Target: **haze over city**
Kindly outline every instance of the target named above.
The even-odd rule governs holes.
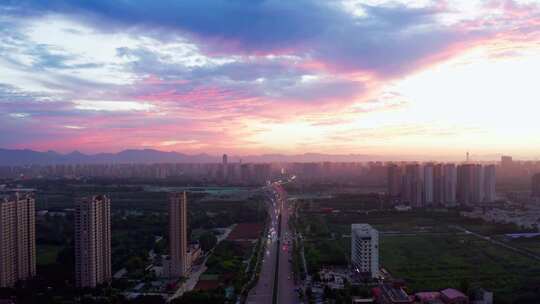
[[[231,1],[3,1],[0,5],[0,147],[12,149],[54,150],[65,153],[77,150],[87,153],[118,152],[127,149],[153,149],[194,154],[198,153],[242,155],[276,153],[293,154],[312,153],[373,155],[403,158],[464,159],[466,150],[480,159],[496,159],[503,153],[522,159],[534,159],[540,156],[537,117],[540,107],[536,73],[540,68],[540,5],[535,1]]]

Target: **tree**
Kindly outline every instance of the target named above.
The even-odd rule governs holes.
[[[142,295],[144,296],[140,296],[134,299],[131,303],[138,304],[160,304],[165,303],[165,301],[162,296],[152,295]]]
[[[212,249],[217,243],[217,239],[215,235],[211,232],[204,232],[199,238],[199,243],[201,247],[202,250],[207,252],[208,251]]]
[[[144,262],[143,261],[140,257],[136,256],[132,256],[127,260],[126,264],[125,264],[128,271],[131,272],[138,269],[142,268],[144,266]]]
[[[460,288],[463,293],[467,294],[470,286],[470,283],[468,278],[463,278],[460,283]]]

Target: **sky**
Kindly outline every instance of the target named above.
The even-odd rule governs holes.
[[[183,0],[117,0],[49,0],[8,0],[0,2],[0,147],[69,152],[75,150],[90,153],[150,148],[167,151],[220,154],[314,153],[388,155],[421,155],[429,157],[464,157],[466,151],[479,158],[509,154],[519,158],[535,159],[540,157],[540,1],[483,0],[443,1],[331,0]]]

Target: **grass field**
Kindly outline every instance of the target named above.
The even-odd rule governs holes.
[[[58,253],[64,248],[62,246],[48,245],[39,245],[38,244],[36,253],[37,257],[37,264],[40,265],[47,265],[54,264],[56,261]]]
[[[443,289],[450,287],[465,289],[469,287],[481,287],[495,292],[495,303],[539,303],[533,300],[540,298],[540,262],[457,230],[452,226],[460,226],[469,230],[500,239],[504,233],[519,232],[523,230],[511,225],[504,225],[485,223],[479,220],[462,219],[456,211],[441,212],[429,211],[397,212],[393,211],[371,212],[352,212],[345,210],[345,212],[327,214],[302,212],[299,226],[307,239],[306,254],[308,264],[315,265],[329,261],[346,264],[347,259],[337,259],[350,251],[350,238],[346,237],[350,232],[350,223],[370,223],[380,231],[380,265],[389,271],[395,278],[404,279],[411,292]],[[526,248],[534,252],[540,253],[540,239],[514,240],[508,244],[517,247]],[[335,247],[335,250],[329,250],[329,246]]]
[[[522,289],[535,282],[540,282],[540,263],[482,240],[469,236],[457,235],[455,236],[382,236],[380,242],[380,263],[395,277],[405,279],[409,288],[414,291],[431,290],[437,290],[448,287],[461,288],[468,285],[477,285],[496,292],[496,296],[501,300],[509,300],[516,296]]]
[[[520,248],[525,249],[535,254],[536,254],[540,255],[540,237],[528,238],[522,238],[514,239],[510,240],[502,236],[498,238],[498,239],[502,241],[506,241],[509,245]]]

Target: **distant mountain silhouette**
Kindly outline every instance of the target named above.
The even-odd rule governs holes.
[[[125,150],[118,153],[109,153],[87,154],[76,151],[66,154],[61,154],[53,151],[41,152],[26,149],[22,150],[0,149],[0,165],[27,165],[60,164],[79,163],[83,164],[98,163],[177,163],[181,162],[185,163],[189,162],[198,163],[216,162],[221,159],[216,156],[210,156],[206,154],[190,155],[174,152],[166,152],[148,149],[140,150]]]
[[[108,153],[86,154],[76,151],[66,154],[61,154],[54,151],[40,152],[27,149],[0,149],[0,165],[4,166],[21,165],[71,164],[123,163],[214,163],[221,162],[221,155],[217,156],[202,154],[190,155],[177,152],[168,152],[150,149],[145,149],[141,150],[133,149],[126,150],[116,153]],[[334,161],[350,162],[357,161],[365,161],[373,159],[375,157],[366,155],[354,154],[341,155],[333,154],[327,154],[307,153],[296,155],[271,154],[240,156],[229,155],[229,162],[237,162],[241,160],[245,163],[251,162],[255,163],[268,162],[311,162]]]

